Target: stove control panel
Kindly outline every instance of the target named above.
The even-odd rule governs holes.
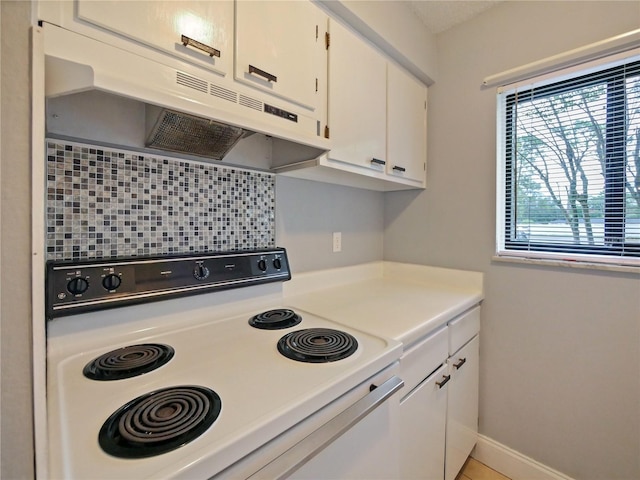
[[[190,295],[263,283],[289,280],[291,276],[285,249],[276,248],[267,250],[186,256],[169,256],[161,258],[134,258],[117,260],[70,262],[47,262],[47,314],[49,318],[137,303],[162,300],[172,296]]]

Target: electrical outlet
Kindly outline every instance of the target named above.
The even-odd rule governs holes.
[[[342,243],[341,232],[333,232],[333,251],[334,253],[339,252],[341,252],[342,248]]]

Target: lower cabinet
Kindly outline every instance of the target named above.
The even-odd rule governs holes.
[[[448,387],[448,399],[446,433],[446,447],[445,480],[454,480],[463,466],[467,458],[476,444],[478,431],[479,346],[479,336],[475,335],[473,339],[448,359],[447,364],[450,380]]]
[[[400,471],[402,479],[418,479],[441,480],[443,476],[443,466],[445,459],[445,437],[447,402],[447,385],[442,383],[448,367],[443,365],[400,401],[400,426],[402,433],[402,446],[400,454]]]
[[[454,480],[477,442],[478,411],[480,307],[475,308],[452,320],[447,325],[404,352],[400,362],[401,376],[405,382],[406,393],[400,402],[400,468],[401,478],[407,480]]]

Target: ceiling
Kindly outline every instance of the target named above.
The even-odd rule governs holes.
[[[406,2],[413,11],[433,34],[437,34],[478,15],[482,12],[502,2],[501,1],[459,0],[412,0]]]

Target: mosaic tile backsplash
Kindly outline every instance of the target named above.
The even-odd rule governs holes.
[[[48,260],[78,260],[261,249],[275,247],[275,178],[272,174],[139,153],[58,140],[47,140],[47,230],[46,247]]]

